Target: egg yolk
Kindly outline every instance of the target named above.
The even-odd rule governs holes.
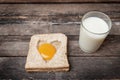
[[[38,46],[38,48],[39,53],[40,53],[44,60],[48,60],[52,59],[52,58],[56,52],[56,48],[51,44],[49,43],[45,43]]]

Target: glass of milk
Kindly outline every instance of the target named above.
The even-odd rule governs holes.
[[[100,46],[101,45],[108,34],[111,28],[112,24],[110,18],[105,14],[101,12],[96,11],[92,11],[87,13],[83,16],[81,24],[80,32],[79,41],[79,43],[81,50],[88,53],[92,53],[96,51]]]

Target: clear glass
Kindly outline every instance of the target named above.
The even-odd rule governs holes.
[[[112,25],[112,23],[109,17],[105,14],[101,12],[96,11],[92,11],[87,13],[83,16],[80,29],[79,44],[80,47],[82,51],[89,53],[92,53],[98,50],[98,49],[101,45],[106,37],[108,35]],[[108,30],[104,31],[106,32],[100,33],[90,31],[88,28],[86,28],[85,24],[83,24],[84,20],[88,18],[90,18],[91,17],[96,17],[102,19],[106,24],[107,22]],[[96,27],[98,26],[93,26]]]

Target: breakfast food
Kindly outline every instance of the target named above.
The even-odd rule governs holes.
[[[28,54],[25,66],[26,71],[30,72],[37,71],[49,71],[47,72],[54,71],[68,71],[69,69],[69,65],[67,57],[67,38],[64,34],[60,33],[55,33],[57,34],[53,33],[55,34],[47,34],[35,35],[31,37],[31,41],[30,41]]]

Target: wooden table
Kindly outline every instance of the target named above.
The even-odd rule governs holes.
[[[120,79],[120,0],[50,0],[52,1],[46,0],[17,0],[19,1],[13,0],[0,0],[0,54],[0,79],[7,80],[30,80],[48,80],[46,79],[53,80],[78,80],[85,79],[83,80],[90,79]],[[70,71],[68,72],[47,72],[27,73],[24,68],[28,51],[28,46],[30,39],[31,36],[35,34],[52,33],[60,33],[58,32],[66,34],[68,38],[68,54],[70,66]],[[92,54],[83,54],[85,53],[80,50],[78,43],[79,36],[79,32],[81,21],[82,16],[88,11],[92,11],[95,10],[103,12],[110,16],[112,20],[113,24],[113,26],[109,35],[105,41],[100,49],[96,52]]]

